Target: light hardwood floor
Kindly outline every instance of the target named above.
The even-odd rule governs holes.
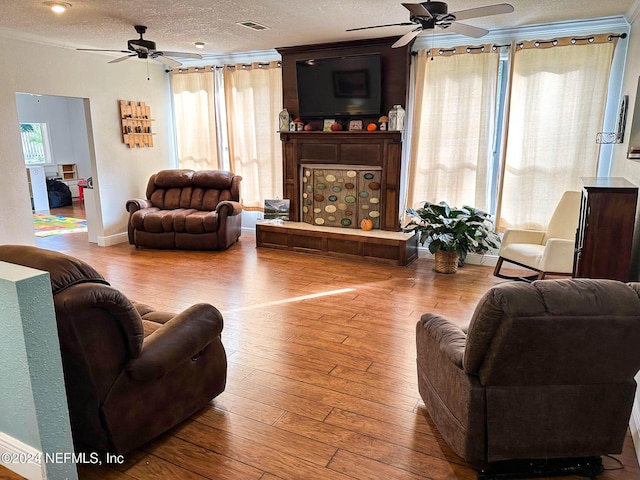
[[[447,447],[432,423],[417,391],[415,363],[415,323],[424,312],[438,312],[462,324],[467,323],[479,298],[489,287],[503,281],[492,277],[492,267],[467,265],[454,275],[434,274],[432,260],[423,257],[407,267],[392,267],[321,258],[255,248],[254,238],[243,236],[238,244],[224,252],[159,251],[136,249],[125,243],[106,248],[88,244],[85,233],[37,239],[38,246],[68,253],[87,261],[128,297],[168,311],[179,311],[197,302],[209,302],[220,309],[225,319],[223,338],[229,361],[227,389],[204,409],[158,439],[127,455],[123,466],[80,467],[80,479],[288,479],[292,480],[405,479],[474,479],[477,473]],[[626,469],[602,473],[600,480],[628,480],[640,478],[640,471],[629,436],[619,457]],[[618,467],[612,459],[603,459],[608,468]]]

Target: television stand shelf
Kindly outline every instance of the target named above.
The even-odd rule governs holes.
[[[322,256],[401,266],[406,266],[418,257],[418,235],[399,232],[394,232],[379,230],[364,231],[356,229],[352,229],[311,225],[303,222],[291,222],[287,221],[281,224],[263,222],[256,225],[256,247],[276,249]]]

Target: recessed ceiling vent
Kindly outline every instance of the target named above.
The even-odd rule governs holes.
[[[254,30],[258,31],[267,30],[271,28],[253,21],[244,21],[242,22],[236,22],[238,25]]]

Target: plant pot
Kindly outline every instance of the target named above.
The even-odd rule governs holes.
[[[458,269],[458,253],[454,251],[449,251],[439,250],[435,252],[435,271],[438,273],[443,273],[447,274],[456,273]]]

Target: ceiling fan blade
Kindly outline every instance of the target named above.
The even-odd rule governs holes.
[[[184,58],[201,59],[203,58],[201,54],[193,53],[182,52],[166,51],[162,50],[164,51],[156,51],[156,53],[158,53],[166,57],[169,56],[173,57]]]
[[[488,16],[501,14],[510,13],[514,11],[514,7],[512,5],[505,3],[488,6],[473,8],[456,12],[452,12],[452,16],[453,14],[458,22],[458,20],[463,20],[485,16]]]
[[[423,30],[422,27],[419,27],[413,30],[412,30],[404,35],[394,43],[391,47],[392,48],[396,48],[401,47],[406,45],[410,42]]]
[[[149,48],[147,46],[140,44],[136,43],[135,40],[129,41],[129,43],[130,47],[134,47],[138,50],[144,52],[149,52]]]
[[[416,25],[412,22],[401,22],[403,23],[398,23],[379,25],[363,27],[347,29],[346,31],[353,31],[369,29],[385,27],[398,26],[403,26]]]
[[[409,10],[412,15],[420,17],[425,17],[429,19],[433,17],[429,11],[420,3],[414,4],[406,3],[402,3],[402,6]]]
[[[117,58],[108,62],[109,63],[118,63],[133,57],[134,57],[138,56],[134,53],[126,56]]]
[[[82,48],[78,48],[75,50],[82,51],[86,51],[105,52],[110,52],[127,53],[131,53],[131,51],[127,50],[120,50],[100,49]]]
[[[438,25],[442,28],[449,33],[455,33],[475,38],[479,38],[488,34],[489,30],[457,22],[453,22],[450,24]]]
[[[182,66],[182,63],[167,57],[165,57],[160,53],[162,52],[156,52],[150,57],[160,62],[169,67],[178,67]]]

